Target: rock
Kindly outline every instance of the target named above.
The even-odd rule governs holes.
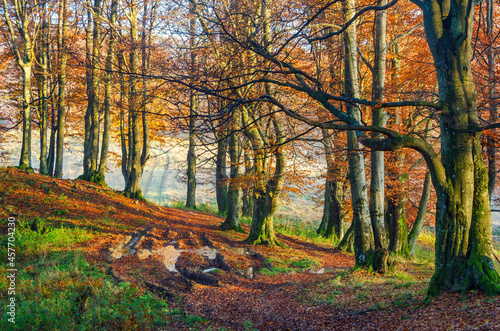
[[[203,270],[203,273],[209,273],[213,271],[219,270],[221,269],[215,268],[210,268]]]
[[[321,268],[316,271],[311,269],[310,268],[309,273],[316,274],[324,274],[325,272],[325,268]]]
[[[204,256],[211,260],[214,260],[216,257],[218,252],[216,249],[208,247],[209,246],[205,246],[195,251],[197,253],[200,255]]]
[[[250,267],[245,271],[244,276],[249,279],[252,279],[254,275],[253,272],[253,267]]]

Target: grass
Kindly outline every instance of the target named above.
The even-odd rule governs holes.
[[[19,257],[31,257],[67,249],[75,244],[91,240],[94,236],[91,232],[76,227],[71,229],[63,226],[56,228],[49,222],[43,219],[36,218],[30,221],[20,219],[16,228],[16,250]],[[6,243],[7,237],[3,237],[2,248],[6,248]]]
[[[307,271],[307,270],[318,267],[320,264],[319,262],[306,258],[299,260],[290,260],[292,259],[285,260],[281,260],[274,258],[270,258],[265,261],[265,265],[272,265],[272,268],[262,268],[257,272],[263,274],[273,276],[285,273],[294,273]]]
[[[193,330],[207,325],[208,321],[199,317],[186,314],[182,308],[170,309],[165,301],[128,283],[116,283],[113,278],[105,273],[106,266],[89,265],[81,251],[71,249],[73,245],[90,240],[94,237],[93,232],[77,227],[55,227],[51,220],[37,219],[30,220],[20,219],[16,227],[16,285],[15,293],[16,313],[15,325],[11,323],[5,318],[0,319],[0,330],[151,330],[161,328],[169,328],[168,325],[183,325]],[[10,285],[4,276],[0,281],[0,301],[5,302],[11,299],[8,290]],[[3,261],[0,267],[2,273],[7,275],[8,261]],[[1,255],[6,254],[6,235],[0,247]]]

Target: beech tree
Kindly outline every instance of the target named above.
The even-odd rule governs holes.
[[[22,146],[20,156],[19,167],[27,169],[31,169],[31,148],[32,126],[32,104],[31,91],[32,85],[31,81],[32,77],[32,69],[35,59],[35,50],[34,43],[37,37],[41,15],[42,8],[36,3],[15,0],[13,1],[3,0],[3,14],[9,35],[10,39],[10,46],[17,62],[22,72],[23,91],[22,108],[23,121],[22,132]]]
[[[436,230],[436,268],[429,287],[429,296],[437,295],[441,290],[464,291],[475,289],[492,294],[500,294],[500,279],[494,268],[492,260],[492,233],[490,207],[488,191],[488,172],[482,156],[481,133],[485,130],[495,128],[497,124],[486,125],[479,122],[477,110],[476,92],[471,69],[471,52],[474,10],[474,2],[470,0],[451,0],[443,2],[436,0],[415,0],[414,2],[422,12],[427,42],[433,56],[438,84],[438,100],[377,102],[360,98],[355,83],[356,79],[346,80],[345,95],[333,95],[322,89],[321,84],[304,70],[286,60],[281,51],[293,41],[300,40],[305,27],[317,18],[318,14],[313,15],[286,40],[272,50],[260,43],[254,38],[240,39],[230,36],[238,43],[274,65],[275,75],[257,80],[280,87],[297,90],[318,103],[344,124],[321,122],[295,110],[280,100],[267,93],[260,97],[242,100],[242,102],[266,102],[277,106],[289,116],[315,126],[329,129],[348,130],[352,153],[358,149],[356,141],[359,137],[365,146],[377,151],[394,151],[401,148],[410,148],[420,153],[425,160],[437,195]],[[426,107],[435,110],[439,121],[441,137],[441,154],[439,155],[430,144],[420,137],[411,133],[402,133],[375,125],[364,125],[357,113],[360,106],[381,108]],[[361,196],[353,197],[356,264],[373,266],[377,255],[372,238],[373,234],[366,204],[366,193],[359,189]],[[326,39],[347,31],[347,39],[354,37],[348,33],[357,17],[370,10],[382,10],[393,6],[397,1],[393,1],[384,6],[364,6],[355,13],[353,2],[345,2],[346,23],[335,32],[320,36],[309,36],[309,42]],[[346,42],[346,78],[354,77],[356,67],[351,62],[355,60],[355,42]],[[350,175],[355,177],[362,169],[353,166],[362,162],[350,162]],[[382,140],[366,137],[365,132],[375,132],[384,135]],[[335,3],[331,2],[318,7],[318,13],[327,9]],[[351,189],[356,192],[356,182],[351,179]],[[346,103],[346,112],[335,103]],[[356,207],[356,199],[364,202]],[[361,181],[359,187],[367,187]],[[275,78],[278,71],[282,77]]]

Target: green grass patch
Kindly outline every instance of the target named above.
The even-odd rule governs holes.
[[[127,283],[114,283],[110,277],[94,266],[90,266],[79,251],[53,253],[49,257],[36,259],[29,262],[25,261],[22,266],[18,266],[19,270],[16,281],[16,324],[9,323],[5,318],[0,319],[0,329],[8,330],[149,330],[166,327],[172,319],[181,319],[185,323],[194,327],[205,321],[200,318],[189,316],[178,310],[169,310],[165,302],[148,293],[144,293]],[[3,278],[0,284],[0,296],[3,300],[7,300],[7,283]],[[86,304],[82,305],[82,300],[86,300]]]
[[[89,231],[77,227],[71,228],[63,226],[56,228],[49,222],[43,219],[38,218],[31,221],[27,221],[19,220],[16,230],[15,238],[16,252],[19,257],[28,257],[60,251],[69,248],[75,244],[91,240],[94,236]],[[3,237],[2,248],[5,249],[7,237]]]

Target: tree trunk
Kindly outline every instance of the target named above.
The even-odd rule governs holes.
[[[500,294],[500,278],[495,270],[492,258],[492,231],[490,207],[488,191],[488,174],[483,160],[479,133],[474,133],[478,125],[476,94],[471,67],[471,45],[474,4],[472,0],[452,0],[441,11],[438,0],[420,3],[424,16],[424,22],[427,40],[434,58],[439,88],[439,98],[443,105],[439,114],[441,122],[441,159],[443,172],[431,167],[431,173],[437,195],[436,220],[436,262],[435,272],[430,283],[428,293],[431,297],[437,295],[440,290],[459,291],[465,292],[470,289],[476,289],[491,294]]]
[[[332,149],[333,140],[330,133],[325,129],[323,129],[323,143],[325,151],[325,155],[327,166],[327,172],[325,186],[325,193],[324,210],[322,220],[317,232],[319,234],[326,238],[334,238],[338,240],[341,240],[343,236],[343,213],[344,187],[343,176],[340,164],[335,160],[333,148]]]
[[[219,214],[227,215],[228,207],[228,186],[226,170],[226,163],[228,144],[228,139],[219,137],[225,135],[225,133],[221,133],[218,138],[217,145],[216,168],[216,193],[217,203]]]
[[[232,132],[229,141],[230,169],[230,177],[228,193],[228,210],[225,222],[221,225],[221,229],[226,230],[234,230],[240,232],[244,232],[240,224],[241,206],[240,169],[241,145],[236,131],[240,128],[239,121],[239,115],[237,111],[234,111],[232,121]]]
[[[280,146],[275,152],[274,155],[276,159],[276,168],[272,179],[268,180],[266,173],[267,165],[265,164],[267,156],[266,153],[256,152],[255,166],[256,176],[256,182],[254,188],[254,202],[251,229],[248,238],[244,241],[250,244],[281,245],[274,232],[273,221],[274,214],[278,205],[279,196],[283,187],[286,164],[286,155]]]
[[[141,151],[140,112],[137,106],[138,95],[137,88],[137,79],[135,76],[138,72],[138,36],[137,3],[133,0],[130,6],[130,28],[132,49],[130,53],[130,69],[129,106],[130,115],[131,120],[129,124],[130,129],[129,132],[129,159],[130,163],[128,181],[127,179],[124,195],[130,198],[144,200],[141,189],[142,168],[141,159]]]
[[[67,60],[67,53],[66,49],[68,28],[67,19],[68,14],[67,12],[68,0],[63,0],[60,5],[59,16],[58,47],[59,70],[58,77],[59,95],[58,110],[58,125],[56,149],[55,171],[54,176],[58,178],[62,178],[63,164],[64,139],[65,133],[66,103],[66,96],[65,92],[66,84]]]
[[[32,73],[31,62],[30,64],[22,67],[23,79],[23,121],[22,144],[21,153],[19,167],[23,169],[32,169],[31,164],[31,141],[32,133],[31,100],[31,71]]]
[[[384,178],[385,174],[384,157],[384,152],[371,150],[371,172],[370,201],[369,205],[374,237],[375,249],[385,255],[386,241],[384,214],[385,208],[385,183]],[[375,13],[375,34],[374,49],[375,57],[372,75],[372,97],[373,101],[380,103],[384,101],[385,94],[386,52],[386,11],[382,10]],[[372,112],[372,124],[379,127],[385,127],[388,117],[384,109],[375,107]],[[377,6],[383,6],[387,4],[387,0],[378,0]],[[373,138],[378,139],[380,134],[373,133]],[[386,269],[383,265],[381,269]]]
[[[419,205],[418,213],[415,221],[408,235],[407,244],[406,248],[404,249],[404,253],[409,257],[415,257],[415,252],[416,242],[424,224],[425,216],[430,195],[431,179],[430,173],[427,170],[425,177],[422,194]]]
[[[354,251],[354,223],[351,223],[350,227],[349,227],[338,246],[338,250],[339,249],[343,251],[352,252]]]
[[[47,142],[48,120],[48,99],[49,95],[48,84],[48,70],[49,34],[46,9],[44,9],[43,19],[42,34],[39,38],[40,45],[39,50],[39,69],[41,72],[36,76],[38,85],[39,109],[40,148],[40,155],[39,159],[40,163],[40,174],[45,175],[49,175],[47,153]]]
[[[191,208],[196,208],[196,161],[197,163],[195,147],[196,141],[195,131],[197,107],[198,106],[196,92],[192,89],[190,97],[189,120],[189,147],[187,155],[187,192],[186,207]],[[194,72],[196,63],[195,43],[196,29],[196,19],[194,15],[190,18],[190,24],[189,28],[190,38],[191,75],[194,76]],[[194,14],[194,2],[190,0],[190,9]]]
[[[498,119],[497,112],[497,105],[495,99],[496,95],[495,62],[495,55],[493,45],[490,45],[486,51],[488,60],[489,100],[489,106],[490,122],[493,123]],[[489,180],[488,185],[488,190],[490,198],[492,197],[495,186],[497,174],[496,149],[497,146],[495,140],[492,136],[496,130],[492,130],[491,134],[487,136],[488,173]],[[494,15],[494,0],[486,0],[487,10],[486,22],[487,26],[487,34],[490,43],[494,43],[495,34],[494,28],[495,24]]]
[[[246,216],[252,217],[253,213],[253,183],[254,169],[252,163],[252,154],[251,147],[248,141],[248,139],[244,138],[243,148],[244,152],[245,178],[247,179],[245,183],[243,183],[242,198],[242,214]]]
[[[355,131],[347,131],[347,138],[349,173],[353,211],[354,241],[354,248],[356,261],[356,265],[383,272],[386,268],[387,254],[383,252],[376,253],[375,248],[373,229],[369,211],[366,177],[365,170],[364,157]],[[345,31],[345,96],[352,98],[359,98],[358,71],[357,59],[356,30],[355,24],[351,24]],[[346,22],[353,17],[355,10],[355,4],[354,0],[348,0],[343,3],[345,19]],[[361,117],[360,110],[352,104],[347,104],[347,111],[356,121],[361,122]]]
[[[105,183],[105,178],[107,170],[108,154],[110,140],[111,122],[111,109],[112,67],[115,49],[115,38],[114,25],[116,24],[116,20],[118,1],[114,0],[111,5],[110,30],[109,40],[105,68],[104,86],[105,91],[104,108],[104,122],[102,144],[99,166],[98,172],[100,177],[102,178],[102,182]]]
[[[85,135],[84,154],[84,173],[81,178],[88,181],[102,183],[103,179],[98,173],[99,141],[99,87],[100,65],[101,20],[101,12],[102,0],[94,0],[92,8],[88,10],[88,26],[86,30],[87,68],[87,89],[88,101],[87,110],[85,118],[85,127],[86,131]],[[92,32],[90,26],[93,21],[93,25]]]
[[[195,129],[196,117],[195,112],[196,102],[197,104],[195,93],[191,92],[190,102],[189,123],[189,146],[187,156],[187,192],[186,207],[191,208],[196,208],[196,165],[197,161],[195,147],[196,142]]]

